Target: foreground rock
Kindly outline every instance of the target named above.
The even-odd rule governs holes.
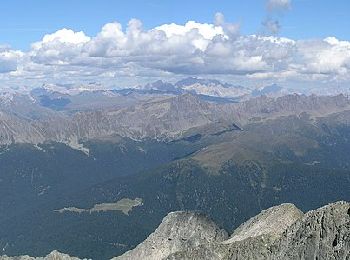
[[[350,259],[350,204],[346,202],[337,202],[307,213],[305,215],[292,204],[283,204],[269,209],[252,218],[236,229],[230,238],[224,241],[212,239],[210,243],[205,243],[198,245],[188,244],[182,247],[172,247],[172,252],[168,250],[164,251],[162,246],[164,242],[161,237],[157,238],[161,240],[153,240],[154,244],[146,243],[155,233],[150,236],[146,241],[117,259],[148,259],[187,260],[201,259],[206,260],[251,259],[275,260],[290,259]],[[154,254],[152,258],[138,258],[137,256],[149,255],[152,252],[162,252],[162,254]],[[191,230],[196,231],[189,227],[187,233]],[[171,226],[170,221],[167,225]],[[175,240],[181,237],[173,238]]]
[[[228,240],[222,241],[224,242],[217,241],[209,247],[205,247],[201,246],[184,251],[175,253],[166,259],[218,259],[268,259],[269,255],[267,244],[271,244],[280,237],[283,232],[295,222],[303,217],[303,213],[292,204],[283,204],[262,211],[261,213],[245,222],[236,229]]]
[[[274,259],[350,259],[350,203],[344,202],[338,202],[323,207],[319,209],[306,213],[304,217],[286,230],[274,246]]]
[[[278,238],[286,229],[303,216],[303,214],[295,205],[291,204],[281,204],[283,205],[275,206],[263,211],[258,215],[250,219],[237,228],[228,240],[223,243],[226,244],[230,244],[237,241],[241,241],[253,237],[258,237],[264,235],[268,235],[272,238]]]
[[[180,211],[169,213],[163,220],[159,227],[142,243],[132,250],[119,257],[113,258],[116,260],[131,260],[138,259],[149,260],[164,259],[173,253],[189,249],[194,248],[200,245],[209,247],[213,242],[222,242],[228,238],[227,232],[221,229],[212,221],[205,216],[199,213],[187,212]]]

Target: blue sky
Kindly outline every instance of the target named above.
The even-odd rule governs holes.
[[[297,91],[302,90],[309,93],[318,93],[324,91],[328,93],[350,92],[350,0],[344,0],[199,0],[130,0],[126,1],[108,0],[7,0],[0,4],[0,89],[7,88],[35,87],[44,84],[53,84],[62,83],[76,85],[95,83],[108,87],[131,87],[157,80],[174,81],[190,76],[216,79],[253,88],[275,83]]]
[[[58,1],[46,0],[10,0],[1,2],[0,29],[0,44],[8,44],[17,49],[28,49],[31,43],[40,40],[44,34],[51,33],[62,28],[68,28],[78,31],[83,31],[88,35],[96,35],[104,24],[114,21],[119,21],[124,27],[131,18],[141,19],[145,28],[152,28],[158,25],[171,22],[183,24],[189,20],[194,20],[200,22],[212,22],[215,12],[222,12],[228,21],[241,23],[241,33],[248,34],[258,33],[261,29],[261,23],[268,15],[266,8],[266,1],[260,0],[247,0],[243,1],[233,0],[176,0],[118,0],[62,0]],[[279,34],[293,39],[318,38],[333,36],[343,40],[350,40],[350,0],[294,0],[291,8],[288,12],[272,14],[279,18],[282,27]]]

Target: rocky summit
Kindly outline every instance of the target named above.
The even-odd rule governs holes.
[[[350,255],[350,204],[346,202],[338,202],[307,213],[283,233],[281,237],[274,246],[273,251],[273,259],[349,259]]]
[[[256,237],[260,236],[267,235],[278,238],[287,228],[297,220],[303,216],[302,212],[292,204],[288,203],[289,204],[282,204],[278,206],[272,207],[268,209],[263,211],[258,215],[250,219],[237,228],[228,240],[223,243],[230,244],[237,241],[242,241],[248,238],[252,237]]]
[[[210,246],[212,243],[225,241],[228,237],[227,232],[220,228],[212,221],[205,216],[199,213],[187,212],[180,211],[170,213],[164,218],[160,226],[142,243],[132,250],[119,257],[114,258],[114,260],[125,260],[142,259],[147,260],[160,259],[164,259],[168,256],[179,251],[190,250],[198,246]]]

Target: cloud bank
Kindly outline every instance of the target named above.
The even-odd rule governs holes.
[[[141,20],[131,19],[126,28],[116,22],[105,24],[96,36],[88,36],[83,31],[77,32],[65,28],[44,36],[41,40],[32,44],[30,50],[26,52],[14,50],[7,46],[0,46],[0,85],[29,85],[36,86],[43,83],[66,82],[103,82],[111,85],[134,84],[140,80],[181,77],[188,75],[210,77],[228,77],[258,82],[264,80],[294,81],[303,82],[307,85],[311,82],[318,83],[348,84],[350,79],[350,42],[337,39],[333,37],[316,40],[296,40],[274,36],[250,35],[240,35],[239,30],[239,24],[230,23],[226,22],[222,13],[217,13],[212,24],[189,21],[185,24],[164,24],[149,30],[144,29]],[[282,9],[289,8],[291,2],[287,0],[270,0],[267,8]],[[272,29],[278,30],[279,24],[269,24]]]

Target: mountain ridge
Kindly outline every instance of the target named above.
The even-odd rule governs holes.
[[[191,94],[184,94],[179,96],[158,98],[154,100],[145,100],[130,106],[98,109],[90,111],[81,111],[71,114],[61,112],[34,105],[32,110],[12,107],[5,109],[0,109],[0,125],[0,144],[5,145],[24,142],[37,144],[51,141],[77,145],[85,140],[104,138],[111,136],[120,136],[138,140],[147,139],[174,140],[186,136],[186,132],[212,125],[219,132],[230,128],[231,124],[242,126],[256,119],[262,120],[306,112],[315,116],[320,116],[350,109],[350,99],[343,95],[328,97],[289,95],[276,98],[262,97],[250,99],[246,101],[234,104],[214,104],[203,100]]]

